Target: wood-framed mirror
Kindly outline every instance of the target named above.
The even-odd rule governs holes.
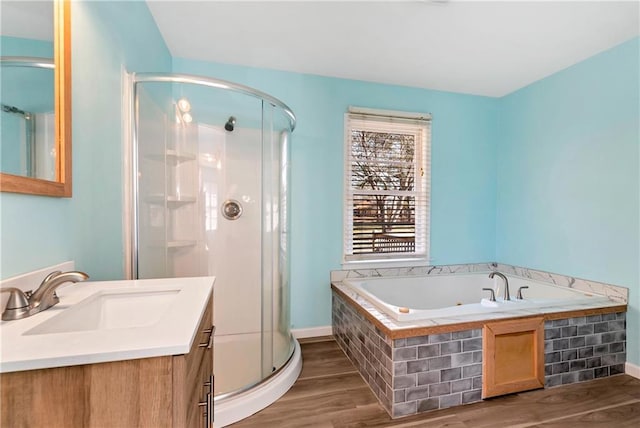
[[[5,167],[0,174],[0,191],[7,192],[58,197],[71,197],[72,193],[71,108],[71,43],[70,18],[71,0],[52,0],[53,16],[53,60],[54,64],[53,83],[53,129],[51,171],[51,179],[35,178],[29,174],[11,173],[5,172]],[[17,113],[25,117],[30,117],[31,113],[23,111],[18,107],[2,104],[3,112]],[[3,10],[7,3],[3,2]],[[4,140],[0,144],[8,144]]]

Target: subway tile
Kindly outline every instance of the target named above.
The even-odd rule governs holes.
[[[465,378],[471,377],[478,376],[482,374],[482,364],[476,364],[467,366],[462,367],[463,371],[462,377]]]
[[[610,313],[606,314],[602,314],[602,321],[608,321],[615,320],[616,318],[616,314],[614,313]]]
[[[569,348],[569,339],[557,339],[553,341],[553,349],[554,351],[561,350],[565,350]]]
[[[594,324],[594,333],[601,333],[608,332],[608,322],[602,322]]]
[[[553,340],[545,340],[544,343],[544,353],[548,353],[552,351],[553,351]]]
[[[417,411],[418,413],[432,410],[436,410],[439,409],[439,399],[440,398],[436,397],[435,398],[431,398],[423,400],[418,400],[417,403]]]
[[[586,360],[576,360],[570,362],[570,371],[577,371],[584,370],[586,367]]]
[[[416,386],[416,375],[405,375],[403,376],[395,376],[393,379],[393,389],[403,389]]]
[[[380,348],[383,354],[388,357],[391,358],[392,356],[392,347],[386,343],[382,342],[380,345]]]
[[[616,359],[615,354],[606,354],[601,357],[601,362],[603,366],[610,366],[615,364],[616,363]]]
[[[626,312],[621,312],[616,314],[616,319],[619,320],[625,320],[626,318]]]
[[[482,329],[476,329],[472,330],[472,337],[481,337],[482,335]]]
[[[442,382],[449,381],[457,380],[461,378],[462,372],[461,368],[453,368],[449,369],[444,369],[440,371],[440,377]]]
[[[598,314],[598,315],[587,316],[586,318],[586,322],[591,323],[600,322],[602,319],[601,315]]]
[[[406,346],[424,345],[425,344],[429,343],[429,336],[416,336],[418,337],[414,337],[406,338]]]
[[[615,333],[611,332],[609,333],[603,333],[602,336],[602,342],[603,344],[607,344],[615,341]]]
[[[562,385],[562,383],[561,374],[557,374],[552,376],[547,376],[545,379],[545,386],[548,387],[552,387]]]
[[[626,363],[626,352],[622,352],[615,354],[616,356],[616,363]]]
[[[594,370],[592,369],[586,369],[588,370],[583,370],[578,372],[578,381],[581,382],[590,380],[594,379]]]
[[[579,337],[574,337],[570,338],[570,348],[580,348],[585,346],[586,342],[586,341],[584,336],[577,336]]]
[[[600,345],[602,342],[601,338],[601,334],[592,334],[594,335],[589,335],[585,337],[585,344],[588,346],[596,345]]]
[[[400,403],[405,402],[405,389],[400,389],[402,390],[394,390],[393,393],[393,402],[396,403]]]
[[[567,319],[556,319],[558,320],[553,320],[553,326],[556,327],[561,327],[568,326],[569,324],[569,320]]]
[[[403,339],[394,339],[393,343],[393,347],[395,348],[404,347],[406,346],[406,339],[402,338]]]
[[[408,347],[404,348],[395,348],[393,351],[393,360],[396,361],[415,360],[417,356],[417,347]]]
[[[546,353],[545,356],[545,364],[555,363],[561,361],[561,352],[552,352],[550,353]]]
[[[444,334],[430,335],[429,338],[429,343],[437,343],[449,341],[451,340],[451,333],[442,333]]]
[[[393,363],[394,367],[394,376],[401,375],[405,375],[407,372],[407,363],[408,362],[405,361],[401,362],[395,362]]]
[[[399,417],[411,415],[416,413],[417,405],[416,401],[411,401],[413,402],[408,402],[396,404],[393,405],[392,410],[392,414],[394,418]]]
[[[474,362],[473,359],[474,353],[472,352],[468,352],[466,353],[459,353],[451,355],[451,366],[454,367],[458,367],[471,364]],[[480,352],[481,354],[481,351],[477,351],[475,352]]]
[[[419,386],[437,383],[440,383],[440,371],[429,371],[425,372],[417,373],[417,385]]]
[[[578,325],[585,324],[586,322],[586,317],[582,316],[584,317],[578,317],[570,318],[569,320],[569,324],[572,325]]]
[[[481,389],[482,387],[482,376],[478,376],[473,378],[473,389]]]
[[[433,384],[429,385],[429,397],[435,397],[437,396],[450,394],[450,391],[451,387],[449,382],[445,382],[447,383]]]
[[[430,389],[431,385],[422,386],[414,387],[406,389],[406,401],[412,401],[427,398],[431,396]]]
[[[594,368],[602,366],[601,361],[601,357],[598,356],[596,357],[587,358],[586,361],[586,367],[589,368]]]
[[[552,372],[554,375],[564,373],[569,371],[569,367],[570,367],[568,362],[560,362],[562,363],[557,363],[552,365]]]
[[[420,372],[424,372],[429,370],[429,360],[425,359],[409,361],[407,361],[407,373],[410,374]]]
[[[544,333],[544,339],[547,340],[556,339],[561,337],[561,328],[545,328]]]
[[[561,336],[564,337],[572,337],[577,335],[577,326],[573,325],[574,326],[570,326],[564,327],[562,329]]]
[[[594,354],[595,356],[607,354],[609,352],[609,348],[608,344],[602,344],[604,345],[600,345],[594,346]]]
[[[552,367],[552,365],[551,364],[547,364],[544,366],[545,372],[545,376],[549,376],[553,374]]]
[[[618,342],[627,340],[626,339],[626,331],[618,331],[614,333],[614,341]]]
[[[563,373],[561,376],[562,385],[574,383],[578,381],[578,373],[576,372],[571,372],[567,373]]]
[[[480,363],[483,361],[482,356],[482,351],[474,351],[473,354],[473,362],[476,363]]]
[[[452,359],[450,355],[446,355],[448,356],[437,357],[429,359],[429,366],[428,370],[435,370],[442,369],[451,368],[451,359]]]
[[[455,394],[443,396],[440,397],[440,408],[447,408],[460,405],[462,404],[462,395],[461,393],[457,393]]]
[[[472,391],[462,392],[462,404],[466,404],[479,401],[481,400],[481,390],[476,390]]]
[[[466,379],[462,379],[456,380],[451,382],[451,392],[453,393],[471,390],[473,387],[473,380],[470,378],[464,378]]]
[[[462,341],[462,349],[464,352],[482,350],[482,338],[474,338],[472,339],[467,339]]]
[[[586,335],[593,334],[594,332],[594,324],[582,324],[577,326],[577,334],[580,335]]]
[[[544,322],[544,328],[545,330],[553,327],[553,321],[551,320],[547,320],[545,321]]]
[[[423,358],[439,356],[440,354],[440,345],[438,344],[432,344],[430,345],[418,346],[418,358]]]
[[[577,350],[575,349],[568,349],[570,350],[562,351],[562,361],[568,361],[577,359]]]
[[[624,320],[619,320],[615,321],[609,321],[609,331],[618,331],[625,330],[626,326],[626,324]]]
[[[609,371],[610,375],[621,374],[625,373],[625,369],[624,364],[616,364],[609,367]]]
[[[473,336],[473,330],[463,330],[465,331],[452,332],[451,335],[451,339],[454,340],[465,339],[474,337]]]
[[[458,353],[461,351],[461,342],[459,341],[452,341],[450,342],[444,342],[440,344],[440,354],[443,355]]]
[[[597,378],[605,377],[609,376],[609,367],[599,367],[594,369],[594,377]]]

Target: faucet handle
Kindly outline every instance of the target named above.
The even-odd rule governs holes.
[[[9,292],[10,295],[5,308],[8,309],[21,309],[29,306],[28,298],[23,291],[17,288],[13,287],[0,288],[0,292]]]
[[[528,286],[522,286],[518,288],[516,299],[522,300],[523,298],[522,290],[524,289],[528,289],[530,287]]]
[[[14,287],[0,288],[0,292],[9,292],[10,295],[5,308],[2,314],[2,321],[8,321],[18,319],[24,316],[24,314],[29,312],[30,308],[30,305],[27,297],[23,291]]]
[[[494,290],[491,288],[484,288],[481,290],[485,291],[489,291],[490,293],[490,299],[488,299],[492,302],[494,302],[496,301],[495,294]]]

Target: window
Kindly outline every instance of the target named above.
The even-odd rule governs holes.
[[[344,225],[344,262],[366,260],[387,260],[413,258],[428,259],[429,237],[430,140],[430,115],[351,108],[345,118],[345,202]]]

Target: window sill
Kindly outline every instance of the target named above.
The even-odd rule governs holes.
[[[405,259],[379,260],[346,261],[342,263],[342,270],[372,269],[383,268],[412,267],[419,267],[430,266],[429,260],[425,258],[409,258]]]

